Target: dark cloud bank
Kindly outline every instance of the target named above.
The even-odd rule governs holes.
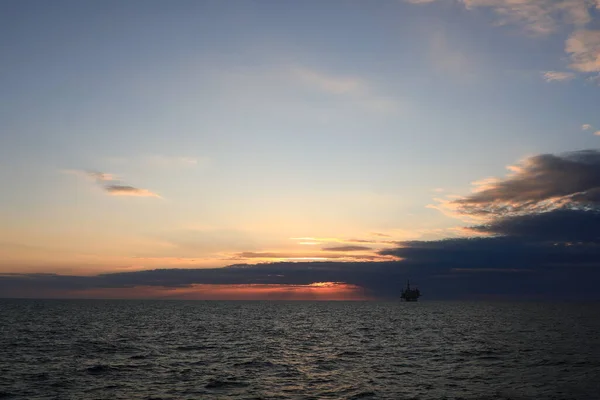
[[[487,235],[482,237],[458,238],[434,241],[411,241],[398,243],[397,247],[384,250],[380,254],[401,257],[403,261],[342,263],[338,262],[312,262],[239,265],[215,269],[171,269],[109,274],[92,277],[41,275],[17,275],[0,277],[0,292],[6,297],[13,295],[42,293],[49,290],[76,290],[111,287],[131,287],[141,285],[178,287],[193,284],[232,284],[249,283],[272,284],[308,284],[319,281],[341,281],[361,286],[374,298],[395,298],[407,278],[419,283],[427,299],[512,298],[517,299],[600,300],[600,151],[588,150],[559,155],[540,155],[527,159],[506,178],[483,188],[474,194],[449,203],[463,215],[487,216],[486,222],[469,228],[475,233]]]

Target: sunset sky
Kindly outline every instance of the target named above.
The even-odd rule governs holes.
[[[0,187],[0,288],[13,288],[9,295],[30,294],[38,290],[14,285],[11,280],[35,273],[67,275],[71,278],[169,268],[194,269],[269,262],[354,261],[432,260],[416,250],[473,236],[481,240],[504,240],[516,255],[531,242],[514,244],[512,240],[534,237],[513,230],[512,218],[527,218],[536,233],[551,231],[549,219],[579,234],[600,228],[596,204],[600,197],[600,98],[600,1],[594,0],[230,1],[47,1],[11,0],[0,3]],[[197,278],[176,283],[184,299],[196,285],[215,285],[203,293],[222,290],[222,298],[246,298],[226,285],[261,291],[255,298],[266,298],[282,289],[290,299],[324,289],[327,298],[369,298],[367,273],[350,277],[340,272],[253,287],[266,279],[209,281]],[[571,237],[562,230],[542,243],[563,246],[585,243],[585,258],[560,253],[550,267],[574,262],[589,266],[597,275],[597,235]],[[153,285],[144,279],[122,287],[100,284],[51,288],[61,293],[114,296],[120,292]],[[470,276],[483,268],[525,271],[548,265],[536,258],[494,265],[489,254],[466,266]],[[447,267],[460,272],[462,260]],[[329,295],[337,287],[343,295]],[[155,296],[156,287],[143,295]],[[438,271],[427,277],[446,275]]]

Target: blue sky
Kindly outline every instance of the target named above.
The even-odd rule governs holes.
[[[532,155],[598,148],[600,126],[598,74],[600,70],[600,35],[597,4],[592,1],[439,0],[435,1],[314,1],[292,2],[270,1],[4,1],[0,7],[0,41],[3,54],[0,75],[0,184],[3,188],[0,209],[0,272],[51,272],[79,274],[163,267],[213,267],[239,262],[290,260],[301,258],[354,260],[376,257],[372,252],[331,253],[321,249],[336,243],[387,238],[372,245],[377,251],[395,240],[440,238],[457,235],[466,222],[427,206],[449,195],[468,196],[474,181],[507,175],[506,167]]]

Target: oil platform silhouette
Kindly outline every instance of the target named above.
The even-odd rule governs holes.
[[[421,294],[418,288],[412,289],[411,289],[409,280],[407,283],[406,289],[403,290],[401,294],[401,299],[407,302],[416,302],[421,295]]]

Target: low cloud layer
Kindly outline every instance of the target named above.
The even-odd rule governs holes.
[[[328,251],[337,251],[341,252],[358,251],[368,251],[372,249],[370,247],[362,246],[334,246],[332,247],[326,247],[321,250]]]
[[[600,244],[600,212],[595,210],[578,210],[560,209],[549,212],[535,213],[495,219],[488,224],[470,227],[474,231],[517,238],[547,242],[552,245],[559,243],[566,243],[570,244],[577,243]]]
[[[484,222],[468,228],[471,232],[485,236],[431,241],[410,241],[400,243],[397,248],[382,250],[380,254],[401,257],[407,265],[418,265],[425,269],[436,268],[459,274],[470,273],[468,280],[485,291],[502,292],[502,285],[518,286],[525,292],[548,295],[554,290],[563,295],[579,297],[594,296],[595,287],[590,281],[600,281],[600,153],[595,149],[556,155],[546,154],[531,157],[508,169],[513,172],[504,179],[488,179],[480,182],[472,195],[446,202],[446,206],[454,211],[457,216],[480,216]],[[487,281],[491,275],[499,281]],[[498,276],[501,271],[507,274]]]

